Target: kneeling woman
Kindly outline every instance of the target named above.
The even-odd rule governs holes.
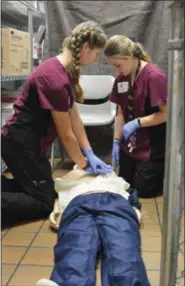
[[[115,127],[112,156],[114,167],[119,166],[119,175],[132,185],[131,186],[137,189],[139,197],[146,197],[144,198],[154,197],[162,194],[163,190],[164,167],[165,157],[166,117],[167,91],[167,78],[163,71],[151,63],[150,59],[141,44],[137,43],[122,35],[117,35],[109,39],[104,52],[108,62],[115,70],[119,74],[115,81],[110,100],[118,105],[118,110]]]

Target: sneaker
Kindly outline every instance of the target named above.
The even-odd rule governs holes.
[[[36,286],[60,286],[58,284],[48,279],[40,279],[36,284]]]

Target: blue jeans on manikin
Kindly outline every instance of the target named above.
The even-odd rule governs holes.
[[[57,283],[61,286],[95,286],[96,282],[96,262],[98,252],[102,251],[102,261],[101,265],[102,281],[102,286],[149,286],[146,270],[142,259],[140,250],[141,242],[139,230],[139,224],[137,216],[130,203],[120,195],[106,192],[108,193],[98,193],[79,196],[72,200],[63,213],[58,234],[58,241],[54,249],[55,259],[55,265],[51,276],[51,280]]]

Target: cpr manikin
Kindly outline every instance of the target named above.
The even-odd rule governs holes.
[[[76,285],[83,285],[96,286],[96,263],[99,252],[102,255],[101,264],[102,286],[114,285],[119,286],[125,285],[130,286],[140,285],[145,286],[149,285],[145,267],[142,260],[140,247],[141,241],[139,229],[140,221],[140,212],[141,206],[138,201],[137,194],[135,189],[130,189],[130,185],[123,179],[119,177],[113,172],[110,174],[96,176],[87,174],[85,171],[77,169],[72,171],[62,178],[55,179],[55,188],[58,193],[59,201],[58,213],[62,214],[61,220],[59,224],[58,235],[58,241],[54,249],[55,257],[55,264],[51,276],[51,280],[43,279],[37,282],[37,286],[57,285],[61,286]]]

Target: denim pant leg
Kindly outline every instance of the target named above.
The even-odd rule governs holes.
[[[79,196],[72,201],[64,212],[61,221],[58,234],[58,241],[54,249],[55,261],[55,265],[53,271],[51,275],[51,280],[55,282],[61,286],[95,286],[96,282],[96,264],[97,254],[99,249],[100,241],[96,225],[95,217],[91,212],[91,203],[93,206],[93,199],[88,204],[88,209],[84,207],[85,202],[89,200],[84,196]]]
[[[101,212],[98,216],[98,226],[102,244],[103,252],[103,257],[101,266],[102,276],[102,286],[124,286],[122,285],[131,286],[149,286],[150,284],[147,277],[146,271],[141,254],[141,241],[137,217],[130,203],[119,195],[106,193],[108,194],[102,194],[102,200],[100,203],[100,208]]]

